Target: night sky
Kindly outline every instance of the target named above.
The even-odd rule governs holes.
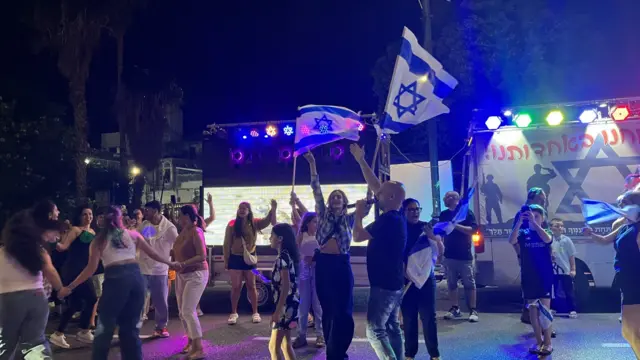
[[[293,119],[298,106],[311,103],[340,105],[365,112],[375,112],[378,102],[372,91],[371,69],[390,43],[400,38],[403,26],[408,26],[421,38],[422,32],[418,0],[314,0],[247,1],[157,0],[138,16],[126,39],[126,61],[128,66],[136,64],[174,78],[184,90],[185,132],[196,138],[206,124]],[[640,95],[640,39],[639,35],[640,6],[638,0],[611,0],[607,2],[592,0],[566,0],[566,16],[576,12],[585,13],[592,19],[591,28],[584,28],[584,37],[574,41],[588,44],[592,35],[597,34],[607,41],[574,56],[589,60],[589,71],[570,87],[573,91],[565,98],[586,100],[608,97]],[[19,98],[38,97],[66,103],[66,83],[57,73],[51,56],[33,54],[28,40],[30,35],[21,10],[8,8],[0,13],[0,95]],[[115,88],[115,45],[107,36],[95,57],[88,92],[91,138],[94,146],[100,132],[117,130],[110,111]],[[456,1],[434,0],[434,30],[436,39],[443,24],[457,20]]]

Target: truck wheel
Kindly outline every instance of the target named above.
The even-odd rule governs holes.
[[[258,307],[258,311],[261,312],[272,310],[274,306],[273,293],[271,286],[257,279],[256,282],[257,297]],[[249,299],[246,284],[244,284],[242,290],[241,299],[246,307],[247,309],[251,310],[251,302]]]
[[[587,265],[582,261],[576,258],[576,276],[574,280],[575,295],[577,304],[576,305],[578,312],[587,312],[590,306],[591,287],[591,283],[593,280],[591,273]]]

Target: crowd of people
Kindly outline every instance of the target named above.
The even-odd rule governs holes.
[[[460,194],[452,190],[443,195],[446,208],[438,220],[452,224],[449,233],[435,232],[432,224],[420,220],[422,210],[418,199],[408,198],[403,185],[395,181],[381,182],[366,162],[363,149],[354,143],[349,149],[361,169],[369,189],[366,199],[355,201],[355,211],[347,212],[349,201],[343,190],[333,190],[325,200],[313,154],[304,154],[310,168],[315,211],[308,211],[295,194],[291,193],[292,223],[276,223],[277,202],[273,201],[265,218],[255,218],[249,202],[242,202],[226,229],[223,247],[224,266],[231,276],[231,310],[228,325],[238,323],[238,303],[244,282],[253,308],[251,322],[262,322],[257,305],[256,278],[256,240],[260,231],[271,225],[271,247],[277,250],[271,279],[276,305],[270,320],[271,333],[269,350],[272,360],[297,358],[294,349],[307,346],[308,319],[312,314],[316,335],[315,346],[326,347],[327,360],[345,360],[354,334],[353,303],[354,279],[349,257],[351,243],[367,241],[367,270],[370,286],[366,320],[366,336],[379,359],[414,359],[418,352],[420,322],[430,359],[440,359],[437,330],[435,265],[440,260],[446,269],[451,306],[444,319],[462,318],[457,289],[459,277],[464,287],[470,323],[478,322],[472,236],[479,227],[470,209],[463,221],[454,221],[460,209]],[[170,337],[167,327],[171,272],[175,272],[175,287],[179,316],[188,339],[182,351],[189,360],[205,358],[197,306],[210,279],[204,232],[215,217],[211,196],[207,197],[211,217],[203,219],[194,205],[181,206],[177,221],[162,213],[161,203],[154,201],[131,213],[131,218],[123,217],[122,208],[114,206],[101,210],[94,221],[91,207],[81,207],[71,225],[60,220],[56,204],[46,200],[11,217],[1,233],[0,269],[0,360],[37,354],[43,359],[52,359],[49,344],[69,348],[64,332],[71,318],[79,312],[78,341],[92,344],[92,359],[107,359],[114,334],[118,335],[123,359],[143,359],[139,332],[151,302],[155,309],[155,337]],[[523,319],[532,324],[536,342],[529,351],[541,355],[552,354],[551,298],[555,287],[562,286],[567,296],[569,317],[577,317],[571,279],[576,275],[575,246],[563,233],[563,220],[554,217],[547,225],[544,190],[531,188],[526,205],[516,214],[510,239],[520,259],[524,308]],[[636,220],[625,218],[616,221],[611,234],[603,236],[584,230],[598,242],[615,245],[617,281],[622,291],[622,332],[638,356],[640,348],[640,296],[632,276],[640,270],[640,236]],[[406,276],[411,250],[422,241],[432,250],[426,283],[417,285]],[[49,299],[67,303],[56,331],[47,339],[45,329],[49,319]],[[620,197],[620,206],[640,205],[640,192],[630,191]],[[366,228],[362,222],[376,202],[382,213]]]

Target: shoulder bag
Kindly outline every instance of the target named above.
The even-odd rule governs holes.
[[[254,266],[257,265],[258,260],[256,255],[251,254],[248,250],[246,244],[244,237],[241,238],[242,241],[243,247],[243,258],[245,263],[250,266]]]

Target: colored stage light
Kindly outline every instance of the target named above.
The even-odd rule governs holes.
[[[491,130],[495,130],[499,128],[502,122],[502,120],[500,117],[496,116],[489,116],[485,123],[487,129]]]
[[[291,136],[294,132],[294,130],[292,126],[286,125],[283,129],[284,134],[287,136]]]
[[[268,125],[265,130],[266,134],[269,136],[273,137],[277,135],[277,127],[273,125]]]
[[[358,131],[363,131],[365,129],[365,125],[363,123],[359,123],[358,127]]]
[[[631,112],[629,107],[625,105],[619,105],[621,106],[616,106],[612,109],[611,114],[611,118],[616,121],[621,121],[625,120],[630,116]]]
[[[231,161],[237,164],[241,163],[244,159],[244,154],[241,150],[237,149],[234,150],[230,152]]]
[[[247,136],[245,135],[242,136],[243,139],[247,139]]]
[[[506,117],[509,117],[513,115],[512,111],[511,110],[508,110],[504,111],[503,115]]]
[[[564,119],[564,116],[561,111],[555,110],[549,113],[546,118],[548,125],[552,126],[556,126],[560,124],[561,124]]]
[[[255,129],[252,129],[250,133],[250,136],[254,137],[258,137],[259,136],[259,132]]]
[[[598,114],[597,110],[593,109],[587,109],[583,111],[579,117],[579,120],[583,123],[590,123],[597,119],[598,118]]]
[[[523,113],[524,114],[519,114],[515,115],[514,121],[517,127],[521,128],[525,128],[529,126],[531,124],[532,120],[529,114]]]

